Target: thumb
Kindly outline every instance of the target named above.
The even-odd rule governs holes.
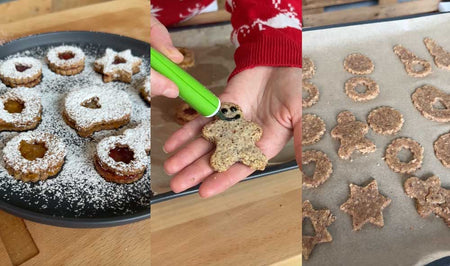
[[[179,63],[183,60],[183,56],[173,44],[169,33],[166,27],[162,24],[155,17],[151,16],[151,33],[150,44],[157,50],[166,56],[175,63]]]

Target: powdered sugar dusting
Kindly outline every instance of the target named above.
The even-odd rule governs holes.
[[[141,59],[132,55],[131,50],[126,50],[121,52],[117,52],[109,48],[107,48],[104,56],[96,60],[95,63],[103,66],[103,73],[111,76],[117,71],[123,71],[128,73],[133,74],[133,66],[138,63]],[[123,58],[125,62],[118,64],[114,64],[116,57]]]
[[[18,58],[13,58],[2,63],[0,67],[0,76],[2,77],[16,79],[23,79],[30,78],[38,74],[42,68],[42,62],[31,57],[20,57]],[[25,66],[30,67],[22,72],[20,72],[16,69],[16,65],[21,65]]]
[[[67,153],[63,167],[58,175],[45,181],[40,181],[36,183],[26,183],[16,180],[6,172],[4,161],[0,159],[0,193],[4,202],[8,202],[26,209],[35,210],[49,215],[69,217],[110,217],[116,215],[132,214],[140,211],[149,210],[151,193],[150,188],[150,166],[142,178],[131,184],[118,184],[105,181],[96,171],[94,165],[94,158],[97,144],[105,137],[121,135],[127,129],[132,129],[141,123],[149,121],[150,109],[139,94],[139,85],[148,74],[149,66],[148,60],[143,58],[143,66],[141,72],[133,76],[133,80],[131,84],[120,82],[103,83],[102,76],[94,71],[93,66],[95,59],[104,54],[104,50],[94,45],[90,45],[82,48],[86,55],[86,66],[83,72],[75,76],[61,76],[48,69],[44,62],[48,47],[37,48],[14,55],[12,57],[28,56],[36,58],[44,65],[42,69],[43,78],[40,84],[30,90],[40,94],[43,107],[42,120],[37,129],[31,132],[47,132],[60,138],[65,145]],[[82,138],[62,120],[62,112],[66,95],[70,92],[87,87],[99,87],[105,91],[116,90],[127,94],[133,106],[130,123],[117,130],[107,130],[96,132],[89,138]],[[0,132],[0,158],[3,157],[3,149],[8,141],[20,134],[16,132]],[[13,90],[0,83],[0,95]],[[9,58],[0,61],[0,65]]]
[[[42,107],[41,100],[39,96],[35,91],[28,88],[19,88],[15,89],[11,89],[4,94],[0,96],[0,121],[3,121],[4,123],[13,124],[18,128],[27,126],[30,123],[34,122],[36,118],[40,116]],[[23,103],[24,109],[19,113],[10,113],[6,110],[4,105],[8,100],[19,101]]]
[[[47,56],[47,60],[51,63],[58,67],[66,67],[74,65],[78,65],[84,62],[85,55],[84,53],[80,48],[72,46],[62,45],[64,46],[60,46],[52,48],[48,51]],[[74,57],[66,60],[59,57],[60,54],[66,53],[68,52],[73,53]]]

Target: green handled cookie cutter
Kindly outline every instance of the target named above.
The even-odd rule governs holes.
[[[152,48],[151,49],[151,67],[175,83],[179,89],[179,96],[200,114],[206,117],[211,117],[217,114],[221,106],[220,99],[190,75],[165,56]]]

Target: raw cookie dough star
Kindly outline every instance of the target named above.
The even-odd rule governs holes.
[[[94,63],[94,68],[96,72],[103,74],[103,82],[109,82],[117,80],[125,82],[130,83],[132,78],[132,75],[139,72],[142,61],[139,57],[136,57],[131,54],[131,50],[128,49],[121,52],[117,52],[107,47],[105,54],[102,58],[97,59]]]
[[[369,222],[380,227],[384,227],[384,222],[382,210],[386,207],[391,203],[390,199],[384,196],[379,193],[377,183],[375,179],[366,186],[362,187],[352,184],[350,184],[350,196],[348,200],[340,206],[340,209],[345,212],[352,216],[353,222],[353,230],[356,231],[360,230],[365,223]]]

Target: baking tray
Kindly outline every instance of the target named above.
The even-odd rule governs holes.
[[[171,36],[175,45],[191,48],[195,55],[195,66],[186,70],[217,95],[221,93],[226,86],[228,77],[234,68],[234,47],[229,38],[232,28],[229,23],[221,23],[212,25],[189,27],[181,29],[176,29],[171,31]],[[165,140],[180,127],[174,120],[176,106],[183,102],[179,99],[169,99],[162,97],[154,97],[152,102],[152,189],[154,196],[151,201],[152,204],[198,192],[198,186],[192,188],[181,193],[176,194],[172,192],[169,185],[171,177],[164,172],[163,163],[170,156],[163,152],[162,147]],[[269,166],[263,171],[257,171],[244,180],[249,180],[297,168],[293,145],[293,140],[291,140],[279,155],[269,161]]]
[[[63,196],[51,195],[43,202],[38,193],[21,193],[12,189],[14,185],[16,189],[19,183],[0,181],[0,209],[20,217],[40,223],[66,227],[75,227],[86,228],[115,226],[138,221],[150,217],[150,172],[148,169],[142,179],[131,185],[107,184],[100,196],[108,192],[117,193],[122,197],[114,201],[101,205],[94,200],[87,202],[88,193],[79,197],[86,200],[84,207],[78,207],[68,196],[67,189],[62,189]],[[71,44],[81,47],[90,58],[101,57],[107,47],[120,51],[131,48],[133,54],[142,58],[143,62],[140,73],[134,76],[132,85],[117,83],[103,84],[100,75],[93,72],[91,62],[87,62],[85,70],[79,75],[71,77],[60,77],[61,81],[56,79],[52,86],[57,86],[56,101],[62,99],[65,92],[71,89],[70,85],[73,79],[89,79],[96,75],[96,84],[106,87],[111,86],[126,91],[132,101],[134,111],[129,124],[117,130],[109,130],[95,133],[86,145],[86,149],[91,148],[104,136],[117,135],[124,130],[134,126],[146,116],[140,111],[150,113],[150,108],[140,97],[138,93],[138,84],[148,74],[150,57],[148,43],[122,36],[112,34],[96,32],[70,31],[72,32],[56,32],[30,36],[12,41],[0,46],[0,60],[12,55],[21,53],[38,57],[42,60],[48,47],[64,44]],[[50,81],[53,74],[47,68],[46,64],[43,64],[43,82],[32,90],[38,90],[43,94],[54,95],[42,88],[46,83],[46,74]],[[57,135],[63,131],[73,131],[73,135],[70,141],[65,139],[66,146],[71,145],[72,141],[78,141],[78,137],[72,129],[62,126],[63,129],[55,129],[53,133]],[[0,142],[2,150],[6,140],[18,134],[13,132],[2,132]],[[3,160],[0,164],[0,178],[12,178],[5,172]],[[36,130],[40,128],[46,120],[46,110],[53,110],[43,103],[43,120]],[[58,176],[43,182],[52,182],[62,175],[69,162],[67,156],[65,164]],[[82,165],[91,170],[87,173],[94,172],[93,165]],[[0,84],[2,93],[9,89]],[[46,193],[46,189],[37,189],[38,192]],[[79,81],[85,85],[90,83]],[[94,184],[99,184],[103,181],[98,181]]]
[[[411,95],[415,89],[425,84],[432,84],[450,94],[450,72],[437,68],[423,43],[423,37],[430,37],[450,51],[450,14],[437,14],[340,26],[312,28],[303,32],[303,50],[304,56],[310,57],[316,65],[316,74],[311,80],[320,89],[320,101],[311,108],[303,109],[304,114],[315,113],[325,120],[327,130],[322,140],[313,145],[303,147],[304,150],[315,149],[324,151],[333,163],[333,173],[329,180],[316,189],[303,189],[303,200],[309,199],[316,209],[327,208],[336,216],[336,220],[328,229],[334,239],[331,243],[317,244],[308,261],[303,261],[304,265],[422,265],[443,257],[450,255],[450,231],[442,220],[433,216],[423,219],[417,213],[413,199],[406,196],[403,189],[403,183],[411,175],[403,175],[392,172],[382,159],[386,146],[394,139],[400,136],[410,137],[421,143],[425,150],[423,166],[414,175],[425,178],[434,174],[440,177],[444,187],[450,187],[450,170],[444,167],[434,155],[433,142],[441,135],[450,131],[450,125],[446,123],[437,123],[424,118],[411,104]],[[343,110],[351,110],[360,121],[366,121],[367,114],[374,108],[383,105],[393,106],[403,114],[405,121],[403,128],[397,136],[380,136],[369,130],[367,137],[374,141],[378,151],[365,155],[354,153],[351,161],[345,161],[338,158],[337,153],[339,142],[331,138],[330,131],[337,124],[336,115]],[[392,199],[391,203],[383,212],[385,225],[382,229],[367,223],[360,232],[352,232],[351,217],[339,209],[340,205],[347,200],[349,192],[349,184],[365,185],[372,179],[377,179],[380,193]],[[353,52],[360,52],[370,57],[375,62],[375,71],[369,76],[380,84],[380,95],[374,100],[364,103],[355,103],[347,97],[344,91],[344,82],[354,75],[344,71],[343,64],[344,57]],[[395,44],[402,44],[420,57],[431,61],[434,73],[424,78],[412,78],[407,75],[402,64],[392,50]],[[308,227],[304,225],[304,230],[308,232]],[[439,265],[446,265],[444,260]]]

